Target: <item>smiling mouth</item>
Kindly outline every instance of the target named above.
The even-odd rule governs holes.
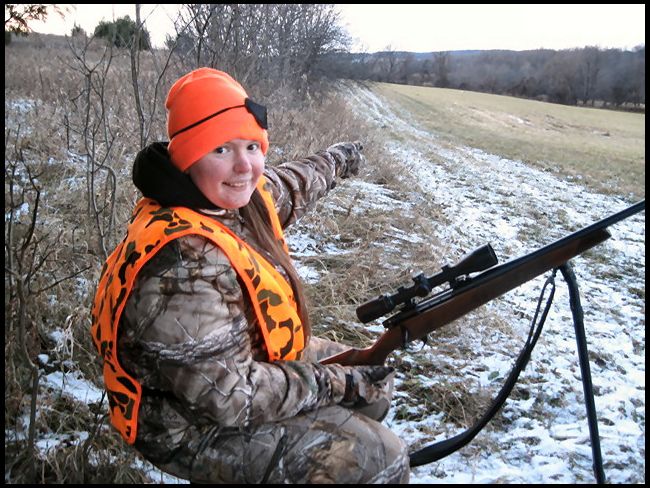
[[[249,185],[250,182],[248,181],[244,181],[246,182],[224,182],[224,185],[228,186],[232,188],[239,189],[244,188]]]

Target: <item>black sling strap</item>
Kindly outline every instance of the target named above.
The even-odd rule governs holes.
[[[570,302],[576,333],[581,371],[590,432],[594,465],[594,471],[598,483],[605,483],[605,477],[603,469],[592,384],[587,352],[587,347],[578,289],[575,277],[568,262],[560,267],[555,269],[545,283],[539,298],[527,340],[510,373],[499,393],[486,413],[469,429],[451,438],[433,444],[410,454],[410,466],[415,467],[434,462],[447,456],[469,443],[487,424],[503,405],[510,394],[520,374],[526,366],[529,360],[533,349],[540,335],[552,302],[555,290],[555,274],[560,270],[569,288]],[[548,299],[540,319],[539,324],[535,325],[547,286],[551,287]]]

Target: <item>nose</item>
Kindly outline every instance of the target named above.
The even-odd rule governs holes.
[[[239,150],[235,152],[235,162],[233,168],[235,172],[242,173],[246,173],[250,172],[252,168],[252,164],[250,160],[250,156],[246,151]]]

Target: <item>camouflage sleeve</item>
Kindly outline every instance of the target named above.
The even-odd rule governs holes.
[[[237,277],[225,255],[211,243],[196,235],[179,239],[167,246],[144,267],[128,300],[120,327],[119,356],[121,364],[147,388],[170,393],[179,400],[186,412],[186,418],[201,418],[222,426],[243,426],[284,419],[319,407],[338,404],[344,400],[350,367],[338,365],[324,365],[302,361],[279,361],[271,363],[255,361],[251,340],[251,326],[246,318],[245,303]]]
[[[326,358],[340,353],[350,349],[350,346],[314,336],[311,336],[308,347],[304,350],[303,360],[311,362],[318,362]]]
[[[306,213],[313,205],[319,199],[335,186],[335,177],[347,178],[351,175],[356,175],[363,160],[361,142],[336,143],[325,150],[305,158],[296,161],[286,162],[276,166],[267,166],[265,173],[268,183],[276,204],[276,208],[283,228],[293,223]]]

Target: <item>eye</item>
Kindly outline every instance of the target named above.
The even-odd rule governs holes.
[[[227,152],[227,148],[224,146],[220,146],[212,151],[218,154],[224,154]]]
[[[255,142],[248,145],[247,148],[250,151],[257,151],[260,147],[259,143]]]

